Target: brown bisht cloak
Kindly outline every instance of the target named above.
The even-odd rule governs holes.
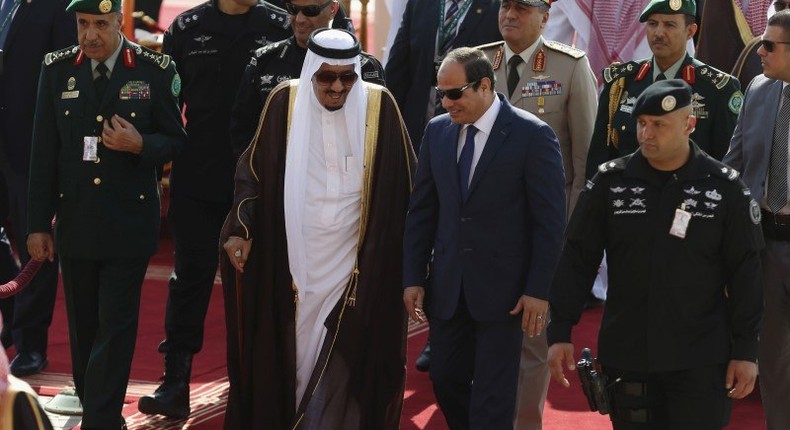
[[[221,264],[228,334],[228,369],[230,387],[225,429],[398,429],[404,391],[406,316],[402,300],[402,239],[415,159],[402,119],[392,96],[382,87],[365,83],[369,88],[365,143],[365,159],[357,262],[358,276],[352,276],[344,294],[325,323],[327,334],[312,377],[300,405],[295,404],[296,373],[295,354],[295,294],[288,262],[283,200],[287,131],[308,118],[290,118],[297,83],[290,81],[275,88],[263,110],[255,138],[240,160],[237,168],[234,204],[223,228],[221,244],[231,235],[253,239],[251,252],[240,278],[221,249]]]

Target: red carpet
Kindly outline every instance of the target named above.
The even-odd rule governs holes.
[[[133,362],[132,381],[127,392],[127,404],[124,410],[130,429],[188,429],[211,430],[221,429],[226,400],[225,333],[221,288],[218,283],[214,289],[205,328],[205,345],[203,351],[195,357],[192,386],[192,403],[193,415],[184,422],[146,416],[137,412],[136,401],[143,395],[152,392],[161,373],[162,359],[155,349],[163,336],[163,324],[167,290],[167,281],[172,265],[172,247],[169,240],[163,240],[158,254],[152,258],[143,291],[137,347]],[[436,404],[428,374],[415,371],[413,364],[427,337],[427,324],[414,324],[409,327],[408,369],[401,425],[402,430],[446,430],[447,426],[443,415]],[[566,430],[570,429],[595,430],[610,429],[608,417],[589,411],[575,374],[567,373],[573,387],[566,389],[552,382],[544,412],[544,430]],[[65,308],[61,289],[50,334],[49,351],[49,368],[42,374],[26,379],[43,395],[52,396],[70,382],[70,362]],[[727,430],[765,430],[759,395],[756,391],[749,398],[735,402],[731,423]],[[578,348],[588,345],[594,347],[603,308],[596,308],[586,312],[581,322],[573,333]],[[69,422],[76,425],[74,417]]]

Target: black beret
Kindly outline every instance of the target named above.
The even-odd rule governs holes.
[[[692,89],[685,81],[678,79],[672,79],[670,80],[662,80],[654,83],[644,90],[637,99],[631,115],[635,118],[641,115],[661,116],[687,106],[691,104],[692,93]]]

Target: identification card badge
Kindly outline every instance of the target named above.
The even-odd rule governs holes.
[[[98,137],[94,136],[85,136],[84,139],[83,157],[83,161],[97,161],[97,155]]]
[[[685,210],[685,204],[682,204],[681,207],[676,209],[674,218],[669,233],[672,235],[682,239],[686,237],[687,228],[692,217],[691,213]]]

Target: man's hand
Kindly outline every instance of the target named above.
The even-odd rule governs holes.
[[[742,360],[730,360],[728,366],[726,376],[725,386],[728,391],[728,397],[735,399],[741,399],[745,397],[753,391],[757,375],[757,366],[754,362]]]
[[[28,252],[31,258],[38,261],[49,260],[47,261],[54,262],[54,242],[50,233],[38,232],[29,234],[27,240],[27,246]]]
[[[421,322],[425,321],[425,315],[423,310],[423,306],[425,291],[424,287],[416,286],[404,288],[403,298],[404,304],[408,314],[413,321],[417,322]]]
[[[564,360],[567,364],[567,369],[570,371],[574,371],[576,367],[574,359],[574,348],[572,343],[557,343],[550,346],[548,352],[548,365],[550,373],[553,379],[565,387],[570,387],[570,383],[564,374],[563,365]]]
[[[548,303],[547,301],[531,297],[523,294],[512,311],[508,312],[512,315],[516,315],[523,311],[522,320],[522,329],[530,338],[540,334],[545,326],[547,321]]]
[[[102,140],[103,144],[108,148],[116,151],[129,152],[135,154],[141,154],[143,147],[143,141],[142,137],[133,125],[118,115],[113,115],[109,122],[105,120],[103,125]]]
[[[252,243],[252,239],[246,240],[237,236],[230,236],[224,244],[223,247],[226,252],[231,263],[238,272],[243,272],[244,266],[248,258]]]

